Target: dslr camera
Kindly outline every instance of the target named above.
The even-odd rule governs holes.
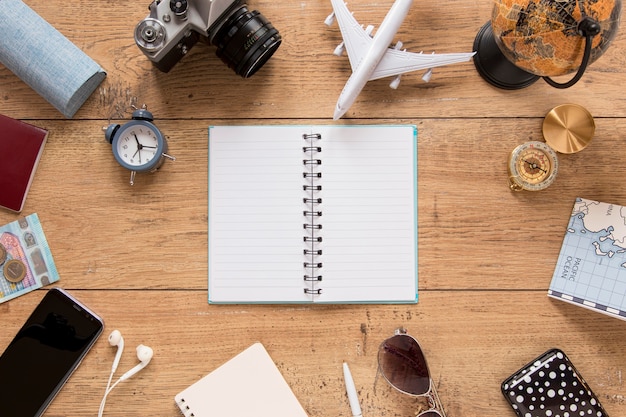
[[[240,76],[247,78],[260,69],[280,46],[281,36],[269,21],[257,11],[248,11],[247,5],[240,0],[154,0],[149,7],[150,15],[136,25],[134,36],[136,44],[158,69],[166,73],[200,40],[215,46],[217,56]]]

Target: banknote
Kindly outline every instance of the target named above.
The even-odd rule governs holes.
[[[42,228],[38,215],[35,213],[0,227],[0,303],[10,300],[31,291],[59,280],[59,276],[47,241]]]

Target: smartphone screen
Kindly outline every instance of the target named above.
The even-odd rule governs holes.
[[[0,415],[19,417],[24,416],[32,417],[41,415],[102,332],[103,324],[101,319],[62,289],[54,288],[49,290],[40,303],[35,309],[0,358],[0,380],[2,384],[0,391]]]

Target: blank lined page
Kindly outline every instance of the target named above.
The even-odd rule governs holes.
[[[417,198],[416,131],[414,126],[222,126],[209,129],[209,303],[292,303],[315,302],[339,303],[392,302],[417,302]],[[302,134],[319,133],[322,138],[305,140]]]
[[[400,302],[417,301],[417,178],[415,129],[411,126],[377,126],[361,127],[351,126],[331,129],[321,136],[323,160],[322,170],[323,198],[321,222],[323,239],[323,252],[320,257],[323,261],[323,289],[318,301],[327,302],[359,302],[363,300],[374,302]]]

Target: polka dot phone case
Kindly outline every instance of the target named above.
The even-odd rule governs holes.
[[[540,356],[522,368],[502,383],[501,389],[505,397],[519,417],[609,417],[595,395],[567,357],[564,352],[558,349],[551,349]]]

